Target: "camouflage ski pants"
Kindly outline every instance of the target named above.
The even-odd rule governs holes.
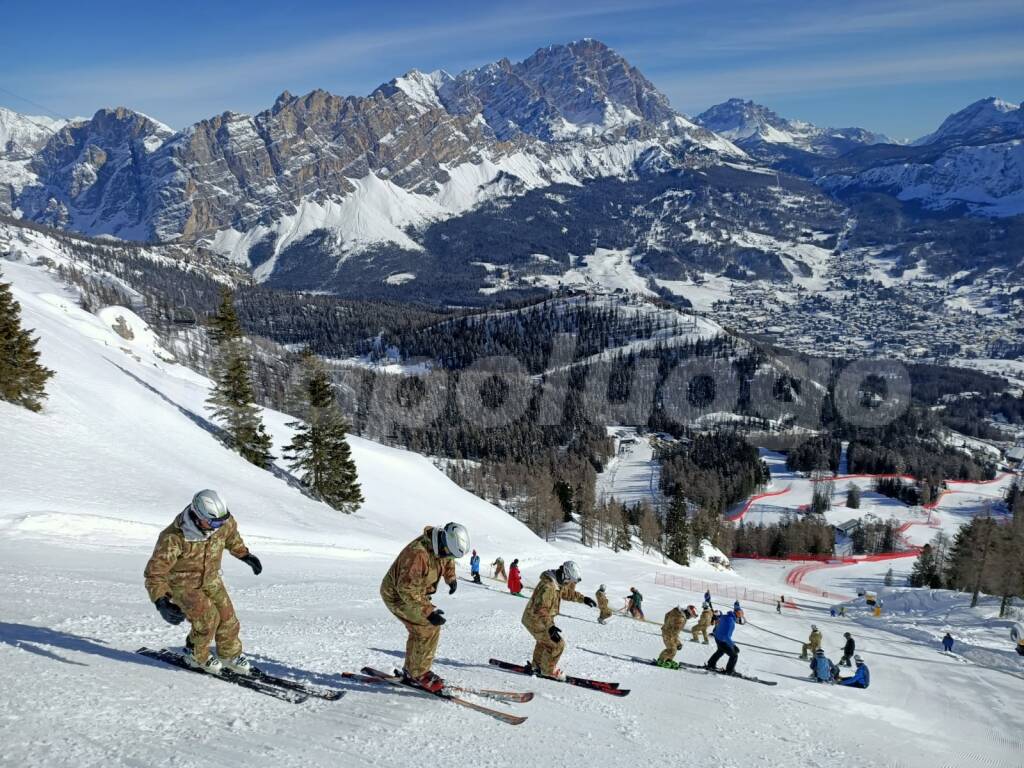
[[[543,675],[553,675],[557,667],[558,662],[565,649],[564,640],[560,639],[557,643],[552,640],[547,630],[531,632],[536,641],[535,647],[532,658],[532,667]]]
[[[201,663],[207,660],[211,643],[215,640],[218,657],[225,659],[239,655],[243,651],[239,637],[240,625],[232,603],[222,580],[218,579],[197,589],[171,584],[172,601],[182,609],[192,626],[186,641],[187,645],[192,648],[195,658]]]
[[[614,614],[609,607],[602,607],[600,610],[598,620],[603,621],[612,616]]]
[[[692,630],[692,640],[697,643],[698,639],[698,634],[702,635],[704,644],[708,644],[708,627],[705,625],[697,624]]]
[[[678,633],[662,630],[662,636],[665,648],[658,657],[658,661],[662,662],[674,660],[678,649],[679,640]]]
[[[431,669],[440,637],[440,627],[429,623],[417,624],[401,619],[408,632],[405,660],[405,668],[412,677],[420,677]]]

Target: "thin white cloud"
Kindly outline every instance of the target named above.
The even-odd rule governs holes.
[[[679,76],[661,80],[658,85],[678,104],[692,105],[707,104],[733,96],[768,96],[865,87],[976,80],[989,75],[1006,75],[1024,70],[1024,49],[1013,39],[993,39],[978,44],[972,49],[958,50],[936,49],[839,57],[809,65],[805,63],[770,66],[755,66],[703,72],[696,76]]]

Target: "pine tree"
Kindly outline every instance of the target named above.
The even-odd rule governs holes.
[[[850,483],[848,487],[847,496],[847,507],[851,509],[859,509],[861,505],[861,501],[862,495],[860,487],[853,483]]]
[[[676,494],[671,500],[666,521],[666,530],[668,537],[666,552],[667,558],[687,567],[690,563],[689,559],[690,545],[690,528],[685,499],[680,494]]]
[[[925,544],[912,567],[909,582],[911,587],[919,587],[940,588],[941,582],[935,552],[930,544]]]
[[[305,361],[307,368],[306,390],[308,399],[308,422],[293,422],[288,425],[296,430],[290,445],[285,449],[285,458],[289,460],[293,471],[302,472],[301,481],[322,500],[337,510],[347,513],[355,512],[364,501],[358,481],[357,471],[346,436],[348,426],[336,402],[327,371],[315,357],[308,355]]]
[[[209,337],[214,344],[221,346],[229,342],[243,338],[243,331],[234,306],[234,294],[232,290],[226,287],[221,287],[220,302],[216,314],[209,319]]]
[[[21,327],[20,307],[14,298],[9,284],[0,283],[0,399],[22,406],[33,411],[39,411],[46,396],[45,385],[55,373],[39,364],[40,353],[36,348],[37,340],[26,330]]]
[[[632,549],[631,534],[631,528],[628,507],[624,504],[621,505],[621,520],[620,525],[616,532],[613,549],[617,552],[620,551],[628,551]]]
[[[227,344],[222,351],[213,391],[207,402],[214,419],[222,425],[228,436],[229,445],[247,460],[264,469],[274,458],[271,454],[272,440],[265,430],[260,412],[254,401],[255,397],[252,382],[252,376],[247,352],[242,342],[236,341]]]

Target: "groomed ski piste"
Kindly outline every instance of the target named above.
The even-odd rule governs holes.
[[[0,402],[0,680],[0,764],[23,766],[400,766],[429,763],[451,766],[646,765],[713,766],[1018,766],[1024,763],[1024,671],[989,603],[972,612],[961,596],[889,593],[882,619],[865,618],[863,605],[851,602],[850,619],[830,619],[827,601],[807,596],[779,615],[772,604],[744,603],[749,623],[736,629],[741,671],[778,682],[773,688],[695,671],[669,671],[613,657],[655,657],[662,647],[658,626],[616,616],[600,627],[594,610],[567,603],[558,622],[569,646],[561,665],[570,675],[617,682],[632,693],[624,698],[502,671],[488,664],[489,657],[522,663],[530,656],[532,640],[519,621],[525,603],[489,579],[434,599],[447,614],[434,671],[464,687],[536,692],[530,703],[479,702],[529,718],[516,727],[414,692],[344,678],[366,666],[388,671],[400,665],[406,633],[378,598],[379,583],[395,554],[427,525],[455,520],[467,525],[485,566],[497,556],[519,557],[527,583],[569,557],[579,562],[587,595],[605,582],[615,608],[633,585],[644,592],[647,617],[657,623],[674,604],[700,604],[700,593],[655,584],[658,573],[783,593],[786,565],[742,562],[730,573],[700,562],[689,570],[642,554],[587,549],[564,539],[547,545],[511,517],[452,484],[426,457],[351,438],[366,501],[357,516],[343,516],[305,497],[284,475],[260,471],[223,447],[210,433],[204,406],[209,381],[163,358],[139,319],[124,309],[88,315],[51,275],[35,265],[3,263],[3,281],[12,282],[25,324],[38,334],[44,363],[56,371],[42,415]],[[140,647],[181,649],[186,628],[166,625],[146,597],[141,574],[158,534],[201,487],[215,487],[227,497],[247,544],[265,565],[258,578],[243,564],[225,556],[224,577],[241,620],[244,649],[268,672],[347,692],[338,702],[312,698],[297,705],[190,674],[134,653]],[[813,621],[822,628],[828,654],[837,661],[843,630],[852,631],[873,675],[869,690],[812,684],[798,650]],[[938,653],[934,634],[953,618],[984,659],[965,651],[966,661]],[[711,651],[684,634],[683,662],[704,663]],[[278,448],[288,440],[287,416],[267,411]],[[129,342],[109,329],[119,315],[136,334]]]

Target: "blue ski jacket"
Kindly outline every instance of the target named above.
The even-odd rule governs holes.
[[[471,557],[470,563],[471,569],[471,573],[478,573],[480,570],[480,558],[477,554]]]
[[[718,640],[724,643],[732,644],[732,637],[736,622],[735,614],[731,611],[719,618],[712,635]]]
[[[819,656],[815,655],[811,660],[810,667],[816,680],[820,682],[829,682],[833,679],[834,673],[837,669],[833,663],[828,658],[823,655]]]
[[[856,671],[853,677],[847,678],[840,681],[841,685],[863,688],[868,688],[870,681],[870,676],[868,668],[864,663],[857,666]]]

